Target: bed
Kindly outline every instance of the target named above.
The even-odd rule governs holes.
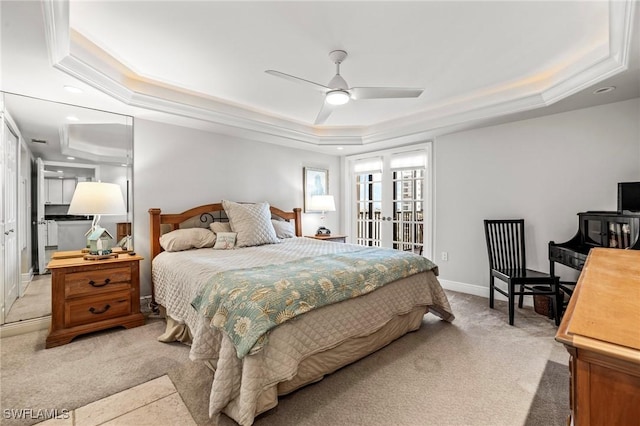
[[[190,357],[193,361],[203,362],[215,371],[210,391],[209,414],[215,422],[223,412],[241,425],[252,425],[254,417],[278,405],[278,397],[322,379],[325,375],[367,356],[405,334],[420,328],[424,315],[430,311],[447,322],[455,318],[437,278],[437,267],[422,256],[302,237],[301,209],[286,212],[264,203],[272,228],[285,231],[277,235],[277,241],[269,244],[248,245],[240,244],[240,235],[248,235],[231,201],[196,207],[178,214],[163,214],[160,209],[149,209],[152,260],[152,306],[158,306],[167,318],[167,331],[159,337],[159,341],[182,341],[191,345]],[[173,231],[233,227],[239,244],[246,246],[230,249],[194,248],[188,250],[162,250]],[[313,286],[322,296],[309,296],[304,288]],[[260,332],[244,327],[251,322],[252,327],[265,326]],[[228,234],[217,232],[218,241]]]

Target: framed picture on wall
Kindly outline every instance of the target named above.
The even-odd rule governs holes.
[[[304,209],[304,213],[315,212],[322,212],[318,210],[310,210],[310,200],[313,195],[327,195],[328,191],[328,170],[308,167],[304,167],[303,174]]]

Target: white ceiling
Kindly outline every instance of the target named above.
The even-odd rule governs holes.
[[[43,97],[271,142],[312,149],[346,148],[343,154],[421,140],[454,130],[627,99],[640,96],[638,9],[633,1],[512,1],[320,2],[121,1],[46,1],[41,4],[2,2],[3,38],[3,90]],[[324,99],[322,93],[263,72],[270,68],[326,85],[336,71],[327,54],[336,48],[349,51],[340,73],[351,86],[424,87],[424,93],[417,99],[357,100],[336,109],[323,126],[312,125]],[[86,90],[82,98],[72,98],[60,88],[70,82]],[[615,92],[594,96],[594,88],[607,84],[617,85]]]

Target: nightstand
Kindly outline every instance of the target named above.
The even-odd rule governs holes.
[[[139,262],[144,259],[140,256],[120,255],[116,258],[100,260],[85,260],[81,258],[54,258],[47,266],[52,274],[52,311],[51,324],[45,347],[49,348],[69,343],[75,336],[118,326],[129,328],[144,325],[145,319],[140,311]]]
[[[320,240],[337,242],[346,243],[346,235],[340,235],[335,234],[331,235],[315,235],[305,236],[308,238],[312,238]]]

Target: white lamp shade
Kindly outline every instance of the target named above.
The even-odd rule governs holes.
[[[311,197],[310,204],[310,210],[323,211],[336,211],[334,197],[331,195],[315,195]]]
[[[92,182],[80,182],[77,185],[69,207],[68,214],[73,215],[122,215],[126,214],[126,210],[122,193],[120,186],[112,183]]]

